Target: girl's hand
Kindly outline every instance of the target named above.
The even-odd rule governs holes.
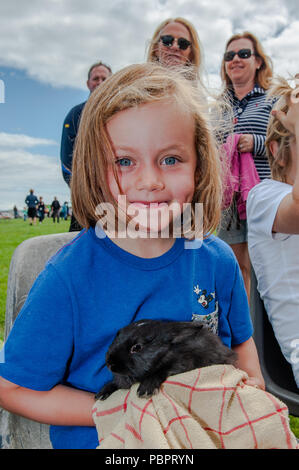
[[[252,386],[256,388],[258,388],[262,390],[265,390],[265,385],[263,381],[262,381],[257,377],[248,377],[248,379],[244,381],[244,384],[247,385]]]
[[[242,136],[241,134],[238,144],[238,151],[242,153],[249,153],[247,152],[253,153],[254,143],[253,135],[251,134],[243,134]]]

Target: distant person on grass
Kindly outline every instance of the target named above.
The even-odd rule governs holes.
[[[60,214],[60,210],[61,206],[59,202],[55,196],[51,206],[52,213],[53,223],[55,223],[55,219],[57,219],[57,223],[59,223]]]
[[[28,217],[30,225],[34,224],[35,226],[36,224],[37,210],[38,199],[36,195],[34,194],[34,190],[30,188],[29,195],[26,196],[25,203],[27,204],[28,210]]]
[[[43,219],[44,221],[45,213],[45,205],[42,197],[39,197],[38,210],[39,223],[42,223]]]
[[[61,210],[60,214],[63,219],[66,220],[67,220],[69,213],[68,203],[65,201],[61,209]]]
[[[79,104],[72,108],[67,115],[64,121],[62,134],[60,155],[62,170],[62,174],[65,181],[69,186],[72,172],[72,163],[75,140],[77,135],[81,114],[86,103],[86,101]],[[87,86],[91,94],[95,90],[97,86],[103,83],[112,73],[112,71],[110,67],[100,61],[91,66],[88,72]],[[72,214],[70,227],[69,231],[78,231],[82,228],[78,223]]]
[[[13,208],[14,216],[15,219],[19,218],[19,215],[18,210],[16,204]]]

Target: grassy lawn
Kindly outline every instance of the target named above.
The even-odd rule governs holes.
[[[30,226],[28,222],[25,222],[21,219],[13,220],[0,220],[0,348],[2,343],[4,334],[5,309],[6,303],[6,295],[8,271],[11,257],[16,247],[23,241],[29,238],[42,235],[64,232],[68,232],[70,224],[70,220],[66,221],[62,220],[59,224],[53,223],[51,218],[46,218],[42,224],[38,224],[35,226]],[[295,435],[299,438],[299,418],[290,416],[290,422],[291,428]]]
[[[35,226],[30,226],[27,219],[26,223],[21,219],[0,220],[0,345],[3,340],[4,332],[4,324],[6,304],[7,279],[9,270],[9,266],[12,255],[16,247],[25,240],[36,236],[64,232],[68,232],[70,224],[70,220],[67,221],[61,220],[59,224],[53,222],[51,218],[45,218],[42,224],[38,224]]]
[[[299,438],[299,417],[296,417],[290,416],[290,425],[291,429],[297,438],[298,440]]]

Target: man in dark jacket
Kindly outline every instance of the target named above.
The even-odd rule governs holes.
[[[61,206],[59,202],[55,196],[51,206],[52,213],[53,223],[55,223],[55,219],[57,218],[57,223],[59,223],[60,211]]]

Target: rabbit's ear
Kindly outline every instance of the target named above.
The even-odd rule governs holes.
[[[180,344],[178,343],[184,342],[188,339],[193,337],[199,333],[197,332],[203,328],[203,324],[199,323],[197,324],[191,325],[181,329],[177,331],[177,332],[171,340],[172,345],[173,344]]]

